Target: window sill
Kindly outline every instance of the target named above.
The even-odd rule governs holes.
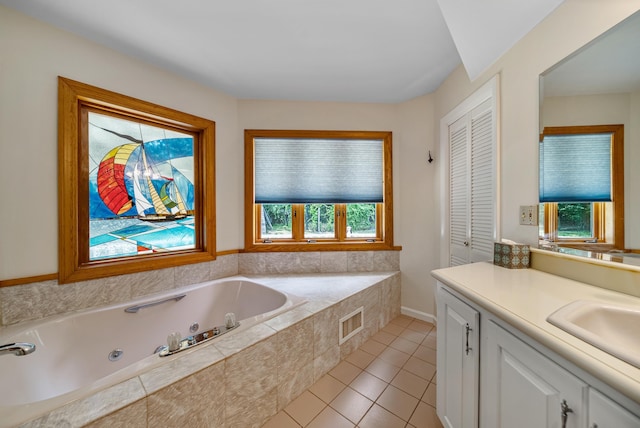
[[[575,242],[557,242],[557,247],[563,247],[577,249],[587,251],[604,252],[615,249],[615,245],[607,243],[597,243]]]

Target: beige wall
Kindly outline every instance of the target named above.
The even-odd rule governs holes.
[[[548,97],[544,100],[541,123],[543,127],[548,126],[569,126],[592,125],[625,124],[625,137],[627,137],[626,133],[632,126],[629,115],[630,111],[631,94],[626,93],[610,94],[579,96]]]

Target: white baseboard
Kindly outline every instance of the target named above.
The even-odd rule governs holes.
[[[437,322],[436,316],[432,314],[427,313],[406,307],[402,306],[401,309],[401,314],[409,316],[427,322],[431,323],[435,325]]]

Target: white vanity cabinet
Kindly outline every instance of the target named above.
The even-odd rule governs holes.
[[[589,394],[588,428],[640,428],[640,418],[627,410],[609,398],[605,396],[595,389],[591,388]]]
[[[437,413],[445,428],[640,428],[640,405],[578,368],[568,361],[558,357],[551,351],[492,313],[466,299],[463,294],[438,281],[437,286],[438,333],[437,366]]]
[[[447,291],[439,283],[437,292],[438,316],[437,363],[437,396],[442,399],[437,400],[437,412],[445,428],[478,428],[479,347],[479,312]]]
[[[584,428],[586,424],[587,397],[588,385],[492,321],[488,321],[482,328],[486,330],[486,340],[483,344],[482,365],[483,380],[481,387],[482,406],[481,413],[481,427],[506,428],[516,427],[523,428],[541,428],[545,427],[574,428]]]

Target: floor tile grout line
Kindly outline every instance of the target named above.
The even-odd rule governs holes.
[[[329,407],[341,416],[350,422],[352,422],[352,420],[342,413],[337,409],[331,406],[331,404],[326,402],[316,395],[311,391],[308,391],[312,394],[321,400],[325,405],[320,412],[312,418],[312,419],[305,427],[310,425],[327,407]],[[373,402],[370,407],[365,411],[358,421],[358,422],[354,424],[354,427],[358,426],[358,425],[371,408],[375,404],[377,400],[375,401],[368,399]],[[336,398],[341,394],[344,389],[348,388],[357,393],[361,395],[361,393],[355,390],[348,385],[345,385],[345,387],[331,402],[335,401]],[[342,383],[340,380],[336,379],[337,380]]]
[[[298,426],[307,427],[329,407],[339,415],[352,423],[350,419],[330,404],[347,388],[372,402],[371,406],[366,410],[355,425],[353,426],[357,428],[362,421],[375,405],[376,405],[403,421],[406,427],[413,426],[410,422],[421,403],[431,407],[435,407],[424,400],[429,388],[434,383],[435,373],[428,379],[427,379],[404,368],[413,357],[423,363],[432,366],[437,370],[436,365],[415,355],[421,347],[419,346],[424,346],[433,351],[437,350],[423,344],[436,327],[430,323],[422,322],[425,325],[430,325],[429,329],[425,332],[411,329],[409,327],[413,322],[417,322],[418,320],[407,317],[411,322],[405,326],[393,322],[393,319],[386,327],[390,324],[402,328],[401,332],[397,334],[382,329],[378,331],[387,333],[395,338],[388,344],[376,340],[373,335],[367,340],[372,340],[385,347],[377,356],[361,348],[358,349],[373,357],[373,360],[363,368],[347,360],[348,356],[340,362],[345,362],[355,367],[359,373],[347,384],[330,373],[326,374],[344,386],[338,394],[327,403],[320,397],[310,390],[311,387],[306,389],[309,393],[321,401],[323,405],[322,409],[317,413],[313,417],[307,424],[303,426],[290,414],[284,409],[281,410],[295,422]],[[417,403],[406,420],[381,404],[378,401],[391,386],[417,400]],[[351,385],[359,375],[366,372],[369,375],[374,377],[384,383],[384,387],[375,400],[371,399],[355,389]],[[391,384],[399,375],[403,370],[412,376],[420,379],[426,381],[426,386],[419,398],[397,386]],[[399,369],[388,382],[365,369],[367,368],[377,360]],[[384,360],[379,358],[382,353],[389,348],[409,356],[409,358],[399,367]],[[398,338],[405,340],[418,345],[411,354],[390,345]],[[424,336],[419,343],[412,341],[401,336],[407,329]]]
[[[372,400],[368,401],[372,401],[371,405],[362,415],[354,425],[354,426],[358,426],[359,423],[363,420],[365,416],[370,410],[376,402]],[[339,410],[332,407],[329,405],[331,408],[351,422],[353,422],[347,416],[342,414]],[[353,391],[361,395],[363,395],[358,392],[348,386],[346,387],[349,388]]]
[[[406,423],[409,423],[410,418],[406,420],[402,417],[393,412],[392,410],[387,408],[383,405],[377,402],[377,399],[376,402],[373,403],[378,405],[397,417]],[[416,407],[413,409],[411,414],[413,415],[413,413],[417,407],[420,401],[419,399],[417,404],[416,402]],[[387,387],[393,387],[390,383]]]
[[[431,383],[431,379],[426,379],[407,371],[409,373],[413,376],[417,377],[426,381],[427,385],[425,389],[420,396],[421,397],[416,397],[401,388],[394,385],[392,383],[398,376],[404,368],[404,364],[389,382],[386,381],[378,377],[371,373],[367,372],[373,376],[383,381],[386,385],[385,387],[378,396],[376,400],[372,400],[373,404],[377,404],[381,407],[388,411],[392,414],[396,416],[405,422],[408,423],[420,404],[420,402],[424,402],[426,405],[430,405],[423,401],[426,391]],[[392,387],[416,399],[417,401],[416,405],[412,411],[411,414],[407,420],[396,414],[390,409],[386,407],[380,403],[378,401],[385,391],[389,389],[391,387]],[[347,387],[353,390],[361,395],[358,391],[354,390],[349,384]],[[409,354],[407,355],[413,356],[413,354]],[[362,369],[362,371],[366,371],[366,369]],[[425,362],[429,364],[426,360]],[[386,346],[389,347],[391,346]],[[423,361],[425,360],[420,360]],[[330,402],[329,405],[330,407]],[[344,416],[346,415],[341,415]]]

